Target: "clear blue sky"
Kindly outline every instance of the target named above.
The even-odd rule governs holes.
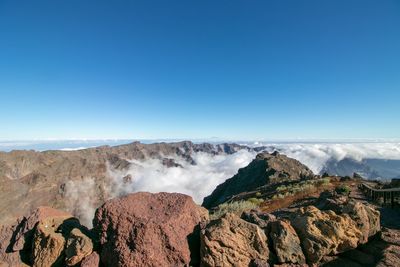
[[[215,137],[233,139],[284,138],[400,138],[400,1],[337,0],[327,1],[278,0],[274,1],[104,1],[94,0],[36,1],[0,0],[0,139],[93,138],[200,138]]]

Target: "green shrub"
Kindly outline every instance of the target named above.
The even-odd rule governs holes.
[[[347,195],[349,195],[351,191],[351,188],[348,186],[341,185],[341,186],[336,187],[335,190],[338,194]]]
[[[262,193],[261,192],[257,192],[256,195],[256,197],[261,197],[262,195]]]
[[[260,198],[250,198],[246,201],[249,201],[259,206],[260,204],[264,202],[264,199]]]
[[[234,213],[240,216],[241,215],[243,211],[254,209],[258,207],[260,205],[254,203],[248,200],[246,201],[241,200],[243,201],[237,201],[229,203],[224,203],[219,205],[215,211],[209,217],[213,220],[217,219],[221,217],[227,213]]]

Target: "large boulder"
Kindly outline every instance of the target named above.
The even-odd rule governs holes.
[[[292,220],[291,223],[300,238],[304,253],[309,263],[315,263],[321,260],[324,255],[334,255],[356,248],[363,236],[362,232],[358,228],[356,223],[346,214],[338,215],[332,211],[322,211],[313,206],[307,206],[299,209]]]
[[[263,230],[256,225],[245,221],[234,214],[228,213],[219,219],[211,222],[201,233],[201,266],[248,266],[253,265],[260,266],[266,266],[269,255],[269,251],[267,242],[267,238]]]
[[[380,212],[360,202],[351,201],[343,207],[342,212],[350,215],[350,216],[356,223],[359,230],[362,232],[362,236],[359,242],[363,244],[368,242],[369,237],[373,236],[378,233],[381,229],[380,224]]]
[[[272,243],[273,249],[277,257],[277,261],[280,263],[303,264],[306,262],[305,257],[302,250],[299,237],[289,222],[284,220],[279,220],[270,223],[270,231],[269,236]]]
[[[234,196],[244,192],[250,192],[262,186],[274,184],[279,182],[306,179],[315,177],[313,173],[309,168],[298,161],[275,152],[271,154],[267,153],[261,153],[247,166],[239,170],[237,174],[223,183],[217,186],[210,196],[204,198],[203,205],[204,207],[209,208],[215,207],[224,202],[225,202]]]
[[[93,221],[94,229],[98,236],[101,247],[101,262],[107,266],[183,266],[191,264],[198,264],[199,258],[199,224],[208,219],[208,212],[194,203],[191,197],[176,193],[160,193],[154,194],[141,192],[108,201],[97,210]]]

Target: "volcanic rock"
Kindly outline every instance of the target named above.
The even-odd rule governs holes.
[[[381,229],[380,228],[380,212],[360,202],[350,201],[347,205],[343,207],[342,212],[349,214],[352,219],[356,222],[358,228],[361,232],[363,236],[359,239],[361,244],[368,242],[369,237],[373,236],[378,233]]]
[[[24,265],[23,261],[28,264],[31,260],[32,242],[37,224],[41,221],[51,217],[54,218],[58,218],[67,219],[73,217],[68,213],[48,207],[39,207],[28,216],[19,218],[14,226],[5,226],[0,229],[0,263],[6,264],[10,266],[17,266]]]
[[[91,254],[93,250],[93,245],[92,241],[89,237],[82,233],[82,231],[77,228],[74,228],[70,233],[68,238],[65,252],[66,256],[66,262],[67,266],[74,266],[80,262],[82,261],[82,259]]]
[[[303,251],[307,259],[311,263],[315,263],[321,260],[322,257],[326,255],[338,254],[357,247],[359,242],[363,237],[361,231],[357,228],[357,224],[346,214],[338,215],[332,211],[321,211],[313,206],[301,207],[291,222],[301,241]]]
[[[17,228],[19,230],[15,234],[15,240],[12,246],[13,251],[19,251],[24,249],[24,247],[30,247],[34,232],[34,229],[37,223],[50,217],[54,219],[57,218],[67,219],[73,217],[72,215],[66,212],[51,208],[51,207],[42,206],[38,208],[31,214],[27,217],[23,217],[23,218]]]
[[[276,152],[271,154],[267,153],[260,153],[247,167],[240,169],[236,175],[218,186],[209,197],[204,198],[203,205],[204,207],[209,208],[215,207],[240,193],[252,191],[262,186],[273,184],[279,182],[296,180],[313,178],[314,176],[313,172],[307,167],[296,160],[280,154]]]
[[[278,262],[281,263],[303,264],[306,262],[305,257],[302,251],[299,238],[297,234],[289,222],[284,220],[280,220],[271,223],[269,237],[272,242],[274,251],[277,257]]]
[[[100,263],[100,257],[98,253],[96,252],[92,252],[89,256],[85,257],[82,261],[80,267],[98,267]]]
[[[176,193],[136,193],[108,201],[97,210],[93,222],[95,231],[98,235],[101,247],[101,262],[107,266],[183,266],[191,264],[198,264],[199,256],[199,224],[208,219],[208,212],[194,203],[191,197]]]
[[[259,264],[255,266],[261,266],[260,264],[267,262],[269,255],[269,251],[267,243],[267,238],[263,231],[256,225],[245,221],[236,215],[231,213],[228,213],[221,218],[211,222],[201,233],[201,266],[248,266],[251,264]]]
[[[258,225],[261,228],[268,234],[269,231],[267,229],[269,224],[277,220],[275,216],[271,214],[262,212],[257,210],[249,210],[251,211],[246,211],[242,213],[241,218],[248,222]]]
[[[40,221],[36,227],[36,229],[33,240],[33,267],[63,266],[64,260],[64,256],[63,254],[66,241],[63,235],[67,233],[58,228],[67,220],[71,217],[59,217],[51,218],[51,217]]]

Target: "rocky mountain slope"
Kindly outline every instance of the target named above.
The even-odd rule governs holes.
[[[85,186],[85,179],[90,178],[93,184],[95,192],[90,196],[91,206],[97,207],[111,196],[108,189],[113,187],[112,171],[129,169],[132,160],[159,159],[168,167],[177,166],[174,160],[175,156],[181,158],[190,164],[197,164],[193,158],[193,153],[202,152],[213,155],[234,153],[241,149],[251,149],[237,144],[222,144],[216,145],[204,143],[196,144],[186,141],[187,142],[144,144],[136,142],[130,144],[111,147],[106,146],[75,151],[46,151],[42,152],[30,151],[22,151],[0,152],[0,225],[9,222],[22,215],[29,213],[37,207],[43,205],[50,205],[55,208],[65,210],[70,209],[66,192],[69,182],[83,182],[81,187]],[[126,182],[133,177],[125,177]]]
[[[239,170],[237,175],[227,180],[216,188],[212,194],[204,199],[203,206],[209,208],[211,208],[229,200],[234,196],[244,192],[248,192],[253,191],[262,186],[275,184],[279,182],[303,180],[314,178],[314,174],[309,168],[298,161],[287,157],[276,152],[271,154],[267,153],[259,153],[256,157],[248,166]]]

